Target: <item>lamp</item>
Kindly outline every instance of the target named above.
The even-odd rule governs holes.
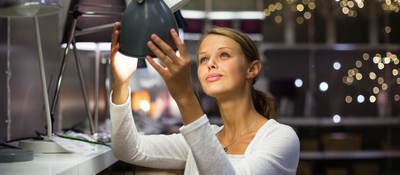
[[[43,142],[39,141],[38,142],[34,141],[21,142],[20,144],[25,144],[29,145],[27,149],[34,151],[37,151],[36,148],[41,149],[45,152],[53,151],[61,151],[63,149],[50,140],[50,138],[52,135],[52,123],[50,113],[48,93],[45,72],[45,68],[43,59],[43,55],[38,17],[42,16],[46,16],[56,14],[59,12],[60,6],[57,0],[6,0],[1,2],[0,3],[0,17],[6,17],[8,25],[7,38],[7,60],[9,60],[10,54],[10,23],[11,17],[34,17],[36,39],[39,59],[40,73],[42,89],[45,112],[47,131],[45,136]]]
[[[119,52],[124,55],[130,57],[138,58],[138,68],[146,67],[145,60],[146,55],[155,56],[147,47],[146,44],[149,40],[151,34],[155,33],[171,46],[172,46],[175,51],[177,49],[169,32],[172,27],[178,32],[178,28],[173,11],[177,10],[188,2],[188,0],[132,0],[128,5],[123,14],[121,21],[121,31],[119,39],[120,43],[120,48]]]

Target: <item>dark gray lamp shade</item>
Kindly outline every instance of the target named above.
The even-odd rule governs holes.
[[[121,20],[121,31],[119,40],[120,42],[120,52],[125,55],[139,58],[138,64],[138,68],[146,67],[144,59],[147,55],[155,56],[148,48],[146,44],[150,39],[151,34],[155,33],[171,46],[176,51],[176,47],[171,36],[169,32],[171,28],[178,30],[177,24],[174,16],[172,12],[169,7],[165,4],[164,0],[132,0],[129,4],[125,10]]]

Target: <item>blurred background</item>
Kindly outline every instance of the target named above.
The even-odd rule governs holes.
[[[211,122],[222,125],[214,100],[203,93],[195,74],[196,68],[195,57],[198,41],[204,31],[214,26],[232,27],[248,34],[257,44],[263,64],[263,71],[256,84],[256,88],[274,94],[279,115],[276,120],[292,126],[300,137],[301,145],[301,160],[299,165],[298,174],[358,175],[363,174],[400,174],[400,68],[399,63],[400,41],[400,1],[396,0],[214,0],[192,0],[175,14],[182,37],[190,52],[193,63],[192,73],[196,92]],[[89,0],[60,0],[62,8],[58,14],[40,17],[40,34],[43,47],[50,103],[54,103],[54,97],[64,49],[72,30],[75,32],[74,39],[88,94],[89,110],[93,117],[96,132],[109,135],[109,123],[108,102],[111,86],[111,77],[109,63],[109,53],[112,24],[121,19],[121,15],[129,1]],[[13,18],[1,17],[0,25],[0,141],[11,141],[33,137],[45,132],[44,110],[41,89],[33,18]],[[137,71],[132,81],[132,105],[139,130],[145,134],[177,132],[181,124],[179,113],[174,102],[167,92],[162,80],[152,68],[148,66]],[[59,97],[56,102],[56,114],[53,119],[55,132],[70,130],[88,132],[87,114],[78,76],[74,54],[67,54]]]

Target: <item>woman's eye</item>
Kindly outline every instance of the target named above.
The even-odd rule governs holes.
[[[203,58],[200,58],[199,62],[202,63],[206,62],[210,59],[206,57],[201,57]]]
[[[224,52],[222,54],[221,52],[221,57],[225,58],[226,57],[230,57],[230,55],[228,53]]]

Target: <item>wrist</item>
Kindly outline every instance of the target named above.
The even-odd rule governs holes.
[[[113,103],[119,105],[117,104],[122,104],[126,102],[130,94],[129,86],[119,86],[117,87],[113,87],[112,98],[111,96],[112,100]]]

